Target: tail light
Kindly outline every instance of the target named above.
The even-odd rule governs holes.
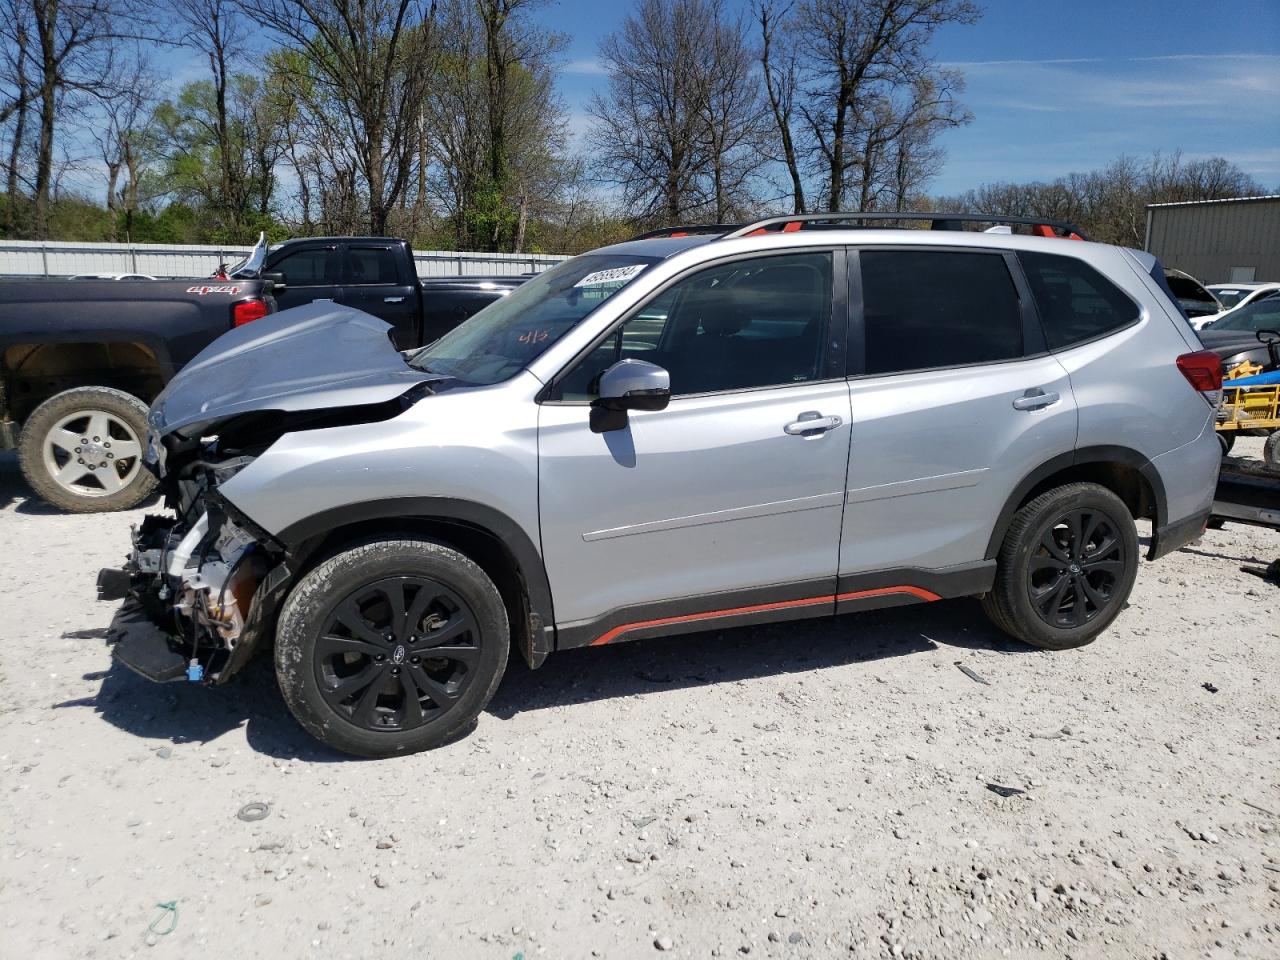
[[[267,302],[262,297],[238,302],[232,305],[232,327],[239,327],[266,316],[270,312]]]
[[[1221,359],[1217,354],[1211,351],[1199,351],[1178,356],[1176,363],[1184,378],[1215,408],[1220,401],[1223,382]]]

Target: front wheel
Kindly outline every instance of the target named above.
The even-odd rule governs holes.
[[[1036,647],[1058,650],[1080,647],[1093,641],[1120,613],[1135,581],[1138,562],[1138,541],[1134,522],[1125,504],[1111,491],[1093,483],[1074,483],[1047,491],[1018,510],[998,554],[996,582],[983,600],[984,608],[999,629]]]
[[[381,757],[417,752],[448,742],[468,728],[495,693],[508,659],[509,629],[505,606],[492,580],[468,557],[432,540],[409,538],[368,542],[333,555],[303,577],[288,598],[280,614],[275,655],[277,678],[285,701],[301,726],[336,750],[367,757]]]

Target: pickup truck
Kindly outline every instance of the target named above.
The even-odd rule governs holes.
[[[262,239],[247,259],[220,277],[191,280],[20,280],[0,282],[0,450],[17,448],[20,470],[34,492],[51,505],[73,513],[130,509],[153,492],[155,480],[142,464],[148,406],[182,366],[225,331],[280,309],[325,299],[357,307],[390,323],[395,346],[403,350],[429,343],[523,281],[521,277],[417,280],[408,243],[384,238],[327,238],[287,242],[270,251]]]
[[[527,278],[519,276],[418,279],[411,247],[405,240],[377,237],[326,237],[290,240],[268,250],[261,275],[275,282],[275,296],[282,310],[325,298],[363,311],[390,323],[393,343],[402,350],[429,344],[484,306],[518,286]]]

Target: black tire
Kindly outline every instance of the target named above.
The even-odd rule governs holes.
[[[1119,615],[1136,579],[1139,550],[1134,520],[1123,502],[1113,492],[1093,483],[1073,483],[1045,492],[1021,508],[1012,521],[998,554],[996,579],[991,591],[983,597],[984,610],[1000,630],[1035,647],[1056,650],[1072,649],[1090,643]]]
[[[1233,447],[1236,439],[1236,433],[1227,433],[1219,431],[1217,437],[1221,447],[1223,456],[1227,456]]]
[[[367,542],[341,551],[318,565],[299,581],[284,604],[278,623],[275,659],[278,682],[288,708],[306,731],[336,750],[365,757],[383,757],[412,753],[448,743],[471,727],[498,687],[509,657],[509,624],[499,591],[483,570],[465,555],[431,540],[407,537]]]
[[[146,438],[147,405],[124,391],[103,387],[82,387],[65,391],[45,401],[27,418],[18,441],[19,466],[28,484],[42,500],[63,510],[78,513],[108,512],[133,508],[154,492],[157,479],[140,463]],[[89,446],[78,445],[80,440],[88,441]],[[129,455],[117,456],[124,449]]]
[[[1264,443],[1263,456],[1266,463],[1274,467],[1280,467],[1280,430],[1272,432]]]

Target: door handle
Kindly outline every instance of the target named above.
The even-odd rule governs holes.
[[[385,296],[384,299],[384,303],[399,303],[404,301],[405,297],[403,296]]]
[[[789,435],[797,436],[817,436],[839,426],[843,422],[840,416],[824,416],[818,411],[807,411],[800,414],[795,422],[787,424],[784,428],[784,432]]]
[[[1058,392],[1046,392],[1039,388],[1032,388],[1026,391],[1024,395],[1013,400],[1012,405],[1016,410],[1025,411],[1037,410],[1051,405],[1061,400]]]

